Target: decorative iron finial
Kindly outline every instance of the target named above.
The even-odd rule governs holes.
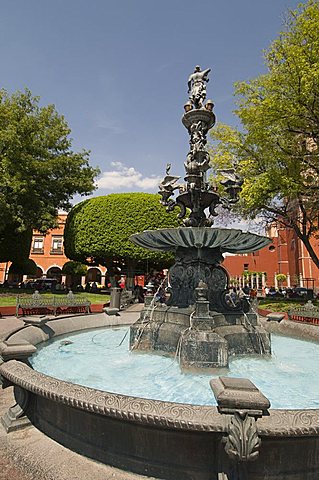
[[[185,113],[182,118],[182,122],[187,129],[190,137],[189,142],[190,147],[184,163],[186,173],[184,185],[176,184],[180,177],[170,175],[171,164],[167,164],[166,175],[159,185],[159,193],[161,197],[161,203],[166,206],[168,211],[173,210],[177,205],[180,209],[179,218],[183,218],[184,226],[196,227],[211,226],[214,218],[217,214],[215,208],[220,204],[226,206],[237,201],[242,182],[233,169],[224,170],[222,173],[226,179],[222,183],[230,199],[221,198],[217,192],[216,184],[207,181],[206,174],[210,167],[210,161],[209,154],[206,148],[207,142],[207,132],[215,125],[215,116],[213,112],[214,103],[210,99],[204,104],[206,97],[206,85],[209,80],[208,75],[211,69],[201,70],[200,66],[196,66],[194,72],[189,76],[188,83],[189,100],[184,106]],[[179,194],[175,200],[170,199],[178,188]],[[186,214],[190,210],[189,218],[185,218]],[[210,213],[206,217],[205,209]]]
[[[230,198],[228,201],[229,203],[233,203],[237,202],[239,193],[243,184],[243,181],[240,176],[236,173],[234,168],[230,168],[228,169],[218,170],[218,171],[225,179],[220,182],[225,188],[226,191]]]

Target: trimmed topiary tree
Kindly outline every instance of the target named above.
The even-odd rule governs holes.
[[[128,238],[133,234],[147,230],[163,228],[177,227],[181,224],[176,217],[176,212],[168,213],[160,203],[160,196],[156,194],[142,193],[122,193],[92,198],[76,205],[70,212],[67,219],[64,232],[64,245],[66,257],[85,264],[98,264],[106,266],[112,278],[115,266],[119,266],[126,271],[128,277],[132,277],[136,270],[145,271],[147,265],[152,268],[164,268],[170,266],[173,262],[173,256],[169,253],[147,250],[133,244]]]
[[[86,275],[87,271],[87,266],[80,262],[70,260],[63,265],[62,270],[62,274],[66,275],[68,277],[66,282],[68,287],[72,286],[71,287],[72,289],[76,288],[81,285],[81,277]]]

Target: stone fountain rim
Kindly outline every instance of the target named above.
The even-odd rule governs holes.
[[[16,385],[32,393],[62,404],[81,410],[130,422],[165,428],[195,431],[220,432],[226,432],[228,423],[226,416],[219,413],[217,407],[167,402],[142,398],[107,392],[71,383],[51,377],[36,371],[22,362],[15,360],[10,360],[0,365],[0,374],[12,384]],[[300,410],[284,409],[269,409],[269,416],[263,417],[258,420],[258,433],[263,436],[310,436],[319,435],[319,409]]]
[[[16,360],[9,360],[0,365],[0,374],[11,384],[16,385],[32,393],[75,408],[125,421],[166,428],[194,431],[226,432],[228,423],[227,415],[221,415],[218,411],[217,407],[167,402],[136,397],[102,391],[57,379],[36,371],[24,363]],[[319,435],[319,409],[269,409],[269,415],[258,420],[258,430],[261,435],[281,437],[288,436],[312,436]],[[20,340],[35,345],[45,341],[43,327],[30,326],[14,334],[13,344],[18,344]],[[55,337],[78,330],[69,322],[63,322],[63,327]],[[57,319],[50,322],[53,327],[55,322],[62,322]],[[95,328],[92,324],[86,328]]]
[[[146,230],[142,232],[133,234],[129,237],[132,242],[141,247],[153,250],[174,251],[180,247],[188,248],[192,247],[201,248],[219,248],[222,253],[248,253],[259,250],[264,247],[271,244],[272,240],[268,237],[249,232],[244,232],[240,229],[230,229],[223,227],[179,227],[175,228],[166,228],[155,230]]]

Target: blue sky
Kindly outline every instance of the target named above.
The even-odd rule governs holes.
[[[233,82],[255,77],[265,70],[261,53],[280,32],[285,12],[296,7],[298,0],[103,0],[2,0],[0,22],[0,51],[1,65],[0,86],[11,92],[28,87],[35,95],[40,95],[42,104],[54,103],[59,112],[65,116],[72,130],[74,150],[91,149],[91,163],[100,167],[102,172],[96,196],[117,191],[146,191],[155,192],[158,179],[164,175],[166,162],[172,163],[172,173],[184,175],[183,165],[188,149],[188,135],[180,120],[187,97],[187,79],[196,64],[212,69],[207,90],[208,97],[213,99],[218,122],[237,124],[233,113]]]

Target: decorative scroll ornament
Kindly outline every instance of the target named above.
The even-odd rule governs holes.
[[[259,455],[259,448],[261,444],[261,441],[257,433],[256,422],[255,418],[249,416],[247,412],[236,411],[232,417],[230,422],[227,440],[226,441],[225,450],[228,456],[233,460],[240,462],[255,461]]]
[[[166,167],[166,175],[162,181],[160,182],[159,187],[160,191],[159,192],[162,198],[161,199],[161,203],[166,206],[169,206],[172,201],[174,204],[173,200],[169,200],[169,199],[173,194],[174,190],[178,189],[181,186],[175,183],[181,178],[177,176],[170,175],[170,172],[171,164],[168,163]]]

